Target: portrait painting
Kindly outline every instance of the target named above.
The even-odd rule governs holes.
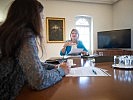
[[[46,29],[47,33],[46,31],[47,35],[47,42],[51,43],[54,42],[52,43],[59,42],[64,42],[65,38],[65,32],[64,34],[65,30],[65,18],[58,18],[50,17],[46,17]]]

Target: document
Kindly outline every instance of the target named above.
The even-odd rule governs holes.
[[[69,77],[71,76],[74,77],[78,77],[91,76],[111,76],[108,72],[107,74],[107,70],[95,67],[75,67],[77,68],[72,68],[70,69],[70,73],[67,75],[65,76]]]
[[[72,54],[78,54],[82,52],[84,50],[81,48],[75,48],[71,49],[72,50],[68,53],[71,55]]]

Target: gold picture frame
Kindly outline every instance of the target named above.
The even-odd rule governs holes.
[[[65,41],[65,18],[60,18],[50,17],[46,17],[46,27],[47,41],[49,43],[60,43]]]

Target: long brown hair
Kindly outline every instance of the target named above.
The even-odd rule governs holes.
[[[24,39],[25,31],[25,29],[30,28],[33,32],[33,34],[37,37],[35,38],[39,38],[40,42],[41,43],[42,43],[42,39],[41,32],[42,26],[40,13],[43,11],[43,7],[41,3],[36,0],[15,0],[11,5],[8,12],[7,17],[5,21],[0,27],[0,49],[2,56],[10,57],[15,55],[17,51],[17,48],[20,48],[22,43],[23,43]]]

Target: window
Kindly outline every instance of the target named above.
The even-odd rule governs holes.
[[[77,16],[75,17],[76,21],[75,22],[76,28],[79,32],[79,40],[81,40],[87,49],[91,52],[92,48],[93,48],[92,45],[93,44],[92,41],[93,41],[91,37],[92,37],[92,18],[88,16]]]

